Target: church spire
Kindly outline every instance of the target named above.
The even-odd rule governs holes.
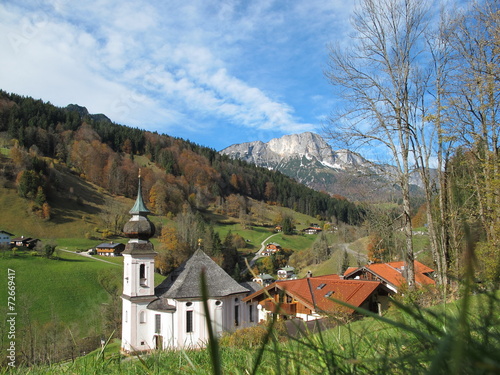
[[[148,218],[147,216],[150,212],[145,205],[142,195],[141,185],[140,170],[139,173],[138,191],[135,204],[129,212],[133,216],[125,225],[123,231],[125,235],[131,239],[125,249],[124,253],[130,252],[136,250],[131,244],[137,242],[137,240],[144,241],[149,243],[148,239],[152,237],[155,232],[155,228],[152,222]],[[149,251],[153,249],[152,246],[147,246]]]
[[[141,176],[141,172],[139,168],[139,173],[138,180],[139,178],[138,187],[138,191],[136,200],[134,205],[132,208],[129,212],[132,215],[138,215],[145,216],[150,213],[150,211],[146,206],[143,199],[142,195]]]

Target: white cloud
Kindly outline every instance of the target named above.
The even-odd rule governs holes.
[[[305,120],[286,100],[294,92],[282,92],[282,88],[291,87],[284,81],[296,79],[288,76],[280,64],[287,59],[306,58],[307,51],[287,49],[291,39],[300,44],[302,37],[319,50],[329,37],[325,27],[331,27],[332,19],[345,18],[344,1],[305,0],[290,4],[260,0],[245,2],[170,1],[162,4],[143,1],[120,1],[106,0],[76,3],[63,0],[54,0],[50,6],[33,5],[29,2],[9,2],[0,5],[0,33],[9,37],[1,39],[0,78],[4,90],[39,97],[62,106],[71,103],[85,104],[91,112],[103,112],[117,122],[135,126],[170,129],[183,125],[192,130],[196,121],[204,121],[204,127],[224,122],[251,129],[279,131],[285,133],[314,129],[314,117]]]

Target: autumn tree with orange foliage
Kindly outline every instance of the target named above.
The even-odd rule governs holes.
[[[368,256],[369,261],[376,263],[380,263],[384,261],[385,259],[386,251],[387,250],[383,248],[383,240],[379,237],[376,235],[371,235],[367,246]]]
[[[412,227],[415,228],[422,227],[426,224],[427,220],[427,206],[428,205],[424,204],[419,207],[419,208],[416,214],[413,216],[412,221]]]
[[[159,241],[159,245],[157,249],[158,254],[155,259],[155,267],[161,275],[166,275],[179,266],[190,256],[192,252],[188,243],[179,240],[176,228],[170,225],[171,226],[163,226]]]

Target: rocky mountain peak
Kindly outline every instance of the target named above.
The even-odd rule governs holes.
[[[310,132],[298,134],[293,134],[273,139],[266,143],[258,141],[236,144],[223,149],[220,153],[266,168],[279,171],[314,189],[344,196],[352,200],[377,201],[382,201],[398,193],[390,176],[392,167],[384,165],[375,165],[356,153],[346,149],[334,150],[320,135]]]
[[[320,135],[310,132],[304,132],[306,133],[286,135],[280,138],[275,138],[266,143],[259,141],[250,142],[232,145],[221,151],[221,153],[259,165],[274,169],[280,164],[286,163],[294,159],[304,159],[316,162],[331,168],[342,169],[368,163],[362,157],[347,150],[342,150],[335,152],[332,148]]]

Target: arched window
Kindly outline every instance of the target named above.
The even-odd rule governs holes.
[[[193,311],[191,310],[187,310],[186,313],[186,331],[187,333],[191,333],[194,331],[193,322]]]
[[[140,323],[146,323],[146,311],[142,310],[140,313]]]
[[[139,270],[140,278],[140,285],[143,286],[147,286],[146,281],[146,273],[145,264],[140,264]]]
[[[239,313],[240,315],[239,309],[239,305],[235,305],[234,308],[234,322],[235,326],[239,326],[240,322],[240,318]]]

